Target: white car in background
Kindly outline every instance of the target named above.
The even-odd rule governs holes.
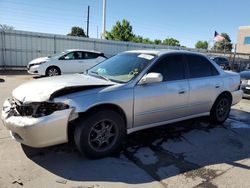
[[[39,75],[44,76],[54,76],[63,74],[78,73],[82,72],[105,60],[106,58],[103,53],[95,51],[84,50],[78,49],[69,49],[71,50],[66,50],[60,53],[52,55],[53,56],[38,58],[33,60],[28,63],[27,70],[29,74]]]

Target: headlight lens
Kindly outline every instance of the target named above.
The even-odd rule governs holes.
[[[47,62],[45,61],[40,62],[33,65],[39,65]]]

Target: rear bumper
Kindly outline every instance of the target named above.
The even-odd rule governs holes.
[[[239,103],[243,96],[243,91],[242,90],[239,90],[231,92],[232,96],[232,105],[234,105],[238,103]]]
[[[67,142],[68,138],[67,131],[68,121],[73,109],[69,109],[58,111],[56,111],[50,115],[42,117],[37,118],[21,116],[13,116],[10,109],[11,105],[7,99],[4,103],[1,117],[4,125],[10,132],[13,139],[19,142],[32,147],[44,147],[58,144]]]

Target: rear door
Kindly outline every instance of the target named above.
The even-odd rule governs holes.
[[[81,63],[83,63],[84,70],[86,70],[92,67],[98,63],[104,60],[105,60],[105,59],[102,54],[91,52],[82,52],[83,54],[84,59],[83,59]]]
[[[186,116],[187,111],[189,91],[188,82],[186,78],[186,74],[185,63],[183,56],[179,54],[175,55],[169,55],[156,62],[154,66],[147,73],[154,72],[163,74],[163,81],[159,83],[156,83],[144,85],[139,85],[135,86],[134,91],[134,126],[140,126],[160,123],[166,121]]]
[[[187,54],[186,57],[188,63],[189,77],[188,81],[190,86],[189,105],[188,115],[195,115],[201,113],[209,112],[216,98],[221,91],[223,85],[223,81],[220,77],[218,72],[210,61],[205,57],[200,55],[192,54]]]

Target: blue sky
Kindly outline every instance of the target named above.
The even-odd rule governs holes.
[[[133,32],[138,35],[152,39],[164,39],[170,37],[178,39],[182,45],[189,47],[193,47],[197,40],[206,40],[212,42],[214,31],[223,32],[227,32],[235,44],[239,26],[250,25],[250,0],[212,0],[208,1],[194,0],[177,0],[173,1],[167,0],[107,0],[107,30],[109,31],[117,20],[127,19],[133,27]],[[97,26],[100,34],[102,25],[102,0],[72,0],[68,1],[64,0],[0,0],[0,24],[5,24],[10,25],[19,30],[23,30],[48,33],[65,34],[69,33],[72,26],[78,26],[86,28],[87,6],[90,5],[90,38],[97,38]]]

